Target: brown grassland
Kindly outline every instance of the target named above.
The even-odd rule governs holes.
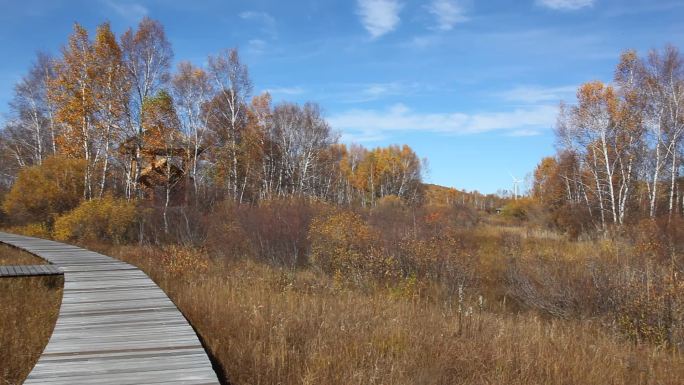
[[[621,322],[622,316],[598,310],[602,297],[608,295],[588,286],[586,266],[617,258],[629,259],[615,242],[603,240],[569,241],[548,232],[538,232],[518,226],[481,225],[461,231],[462,239],[473,240],[460,252],[476,257],[470,267],[475,278],[455,293],[428,276],[400,278],[394,284],[384,280],[366,281],[361,285],[337,274],[328,275],[315,268],[284,268],[246,258],[217,257],[211,250],[182,247],[159,248],[134,246],[104,247],[106,252],[142,267],[168,293],[199,333],[226,380],[230,384],[640,384],[679,384],[684,376],[684,359],[677,349],[667,348],[648,324]],[[627,300],[619,311],[628,313],[631,309]],[[525,289],[524,282],[534,281],[535,289]],[[553,296],[563,296],[568,304],[553,300]],[[658,311],[651,308],[640,308],[640,312]],[[540,271],[551,280],[544,283]],[[515,264],[509,255],[518,254]],[[551,266],[562,266],[554,272]]]
[[[465,208],[431,207],[409,208],[392,199],[372,209],[352,210],[294,200],[284,200],[253,207],[226,205],[207,218],[205,237],[199,242],[146,244],[101,242],[95,235],[72,241],[139,266],[164,289],[199,333],[225,384],[679,384],[684,376],[682,305],[684,292],[679,276],[682,241],[681,226],[662,227],[651,220],[601,237],[573,239],[540,226],[493,214],[477,214]],[[18,381],[31,369],[55,321],[60,297],[58,285],[37,279],[1,280],[2,334],[0,356],[6,382]]]
[[[45,264],[48,263],[44,260],[31,254],[17,248],[2,244],[0,244],[0,265],[36,265]]]
[[[21,384],[37,361],[47,343],[55,324],[61,303],[63,280],[62,276],[41,276],[34,277],[0,278],[0,384],[7,385]],[[5,246],[0,254],[4,256],[3,260],[12,264],[13,260],[4,253]]]

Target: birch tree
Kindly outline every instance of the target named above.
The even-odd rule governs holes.
[[[146,99],[154,95],[165,86],[169,79],[169,70],[173,55],[171,46],[167,39],[162,24],[145,16],[136,30],[129,29],[121,36],[121,44],[124,67],[131,86],[131,95],[126,111],[126,124],[128,139],[132,141],[133,153],[133,165],[127,165],[126,176],[126,196],[130,198],[140,194],[137,182],[141,170],[142,152],[145,145],[143,138],[144,126],[142,122],[143,106]]]
[[[188,152],[191,156],[190,161],[190,174],[192,179],[195,198],[198,194],[198,162],[201,151],[206,144],[207,124],[207,114],[203,113],[205,105],[213,98],[214,91],[207,73],[203,70],[194,66],[188,62],[181,62],[178,66],[177,71],[172,80],[172,89],[180,126],[186,137],[190,139],[190,147]]]
[[[54,62],[47,54],[38,54],[37,58],[29,72],[14,86],[14,94],[10,104],[10,110],[12,114],[10,121],[10,128],[16,141],[13,146],[18,150],[16,154],[18,162],[22,165],[31,164],[41,164],[46,156],[53,155],[57,152],[56,140],[57,134],[57,126],[54,120],[54,107],[47,93],[49,80],[54,76]]]
[[[247,117],[247,100],[252,90],[252,86],[247,67],[240,59],[236,49],[229,49],[216,56],[208,56],[208,69],[210,78],[216,91],[215,106],[211,113],[215,115],[214,120],[217,124],[216,130],[223,141],[223,148],[228,154],[228,168],[227,187],[236,202],[239,198],[238,148],[240,143],[242,131],[246,123]]]
[[[110,165],[110,160],[113,156],[113,149],[115,145],[123,140],[126,122],[125,115],[129,100],[130,84],[126,76],[121,49],[108,23],[104,23],[97,28],[93,49],[95,70],[97,75],[94,80],[95,123],[100,133],[99,137],[102,142],[97,150],[96,159],[101,159],[99,188],[98,196],[102,197],[106,188]]]
[[[50,98],[56,102],[56,119],[64,126],[57,139],[60,150],[67,156],[85,159],[84,185],[83,198],[90,199],[93,195],[93,176],[95,168],[98,140],[94,122],[94,116],[97,109],[95,98],[94,85],[97,74],[91,41],[86,30],[78,24],[74,24],[74,33],[69,37],[69,44],[63,48],[62,57],[56,64],[55,77],[50,83],[49,92]]]

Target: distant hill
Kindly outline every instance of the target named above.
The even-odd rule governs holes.
[[[463,205],[475,208],[480,210],[493,211],[506,203],[508,199],[492,194],[482,194],[476,191],[469,192],[464,190],[459,190],[455,188],[442,186],[434,184],[423,184],[425,203],[432,205]]]

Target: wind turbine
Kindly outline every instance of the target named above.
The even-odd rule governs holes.
[[[518,187],[521,180],[520,180],[514,176],[509,172],[509,174],[511,177],[513,181],[513,188],[514,200],[517,200],[518,192]]]

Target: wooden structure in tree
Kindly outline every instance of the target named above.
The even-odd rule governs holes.
[[[44,259],[55,265],[64,272],[63,298],[57,322],[47,346],[24,384],[98,384],[218,384],[219,382],[208,357],[195,332],[175,305],[149,277],[134,266],[95,252],[52,241],[0,232],[0,242],[15,246]]]

